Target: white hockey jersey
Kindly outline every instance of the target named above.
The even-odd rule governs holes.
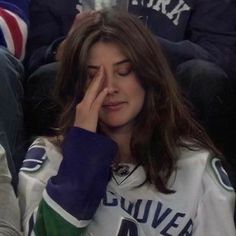
[[[70,158],[74,151],[62,156],[61,151],[46,139],[39,138],[30,147],[19,175],[19,194],[25,235],[49,236],[58,235],[125,236],[156,236],[160,235],[169,236],[235,236],[236,234],[233,220],[235,193],[228,180],[227,174],[222,167],[219,159],[210,157],[208,151],[191,151],[185,148],[181,148],[176,171],[171,177],[167,186],[171,189],[176,191],[172,194],[165,194],[158,192],[154,186],[145,181],[146,175],[143,167],[125,163],[121,164],[117,171],[113,172],[96,206],[93,199],[97,196],[96,188],[102,183],[99,176],[107,174],[102,171],[93,175],[95,171],[90,168],[93,164],[94,158],[86,168],[87,155],[108,155],[102,148],[108,149],[109,143],[96,143],[91,136],[95,136],[96,140],[100,138],[97,134],[83,134],[84,131],[77,130],[86,142],[86,147],[84,144],[78,148],[84,149],[81,161],[77,164],[77,160],[73,162]],[[101,160],[94,165],[97,171],[100,167]]]

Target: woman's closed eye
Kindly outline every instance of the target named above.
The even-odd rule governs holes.
[[[119,65],[115,65],[117,66],[113,67],[113,73],[118,75],[119,76],[123,77],[127,76],[131,73],[133,72],[133,68],[131,64],[126,62]],[[89,68],[88,66],[87,72],[87,76],[88,80],[90,80],[94,79],[94,78],[98,72],[99,70],[99,68],[94,67],[90,66]]]
[[[118,68],[117,69],[117,74],[120,76],[126,76],[130,74],[132,71],[133,73],[133,69],[131,65],[124,65],[126,66],[121,66]]]

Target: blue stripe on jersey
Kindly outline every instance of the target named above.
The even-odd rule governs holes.
[[[21,170],[24,171],[34,172],[40,169],[44,162],[47,158],[47,157],[46,153],[45,148],[38,146],[32,146],[28,151],[26,155],[25,159],[23,162],[23,166],[22,164]]]
[[[230,191],[234,191],[234,188],[233,188],[228,176],[227,172],[224,169],[222,165],[221,160],[217,158],[213,158],[212,161],[212,165],[218,180],[222,186],[226,189]]]

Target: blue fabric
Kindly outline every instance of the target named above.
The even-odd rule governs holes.
[[[110,170],[110,166],[117,152],[117,145],[111,140],[101,135],[78,128],[72,127],[66,136],[62,150],[63,156],[63,160],[60,166],[57,176],[51,178],[48,183],[46,190],[50,197],[69,213],[79,220],[88,220],[92,218],[101,200],[105,193],[107,184],[111,175]]]
[[[8,0],[2,1],[0,0],[0,7],[1,7],[10,11],[16,14],[22,18],[28,25],[29,23],[29,6],[30,0]]]
[[[21,170],[32,172],[39,170],[42,166],[47,158],[46,151],[44,147],[41,147],[37,145],[31,147],[26,154],[26,156],[24,160],[23,164],[21,168]]]

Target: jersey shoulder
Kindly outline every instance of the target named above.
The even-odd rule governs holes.
[[[46,138],[39,137],[29,147],[24,160],[22,166],[19,173],[23,173],[32,177],[34,176],[42,180],[46,178],[47,179],[51,176],[57,174],[58,169],[62,159],[62,156],[59,148],[54,144]]]
[[[200,173],[203,182],[206,183],[208,182],[217,189],[217,188],[223,191],[235,192],[234,191],[234,190],[228,176],[227,172],[224,168],[222,162],[222,158],[213,154],[207,150],[205,149],[195,149],[181,148],[178,162],[184,165],[185,167],[186,168],[195,170],[198,169],[198,173]]]
[[[224,167],[220,158],[214,155],[209,155],[209,156],[206,163],[206,171],[214,182],[221,190],[229,191],[230,192],[234,192],[234,189],[231,183],[228,175],[227,172]]]

